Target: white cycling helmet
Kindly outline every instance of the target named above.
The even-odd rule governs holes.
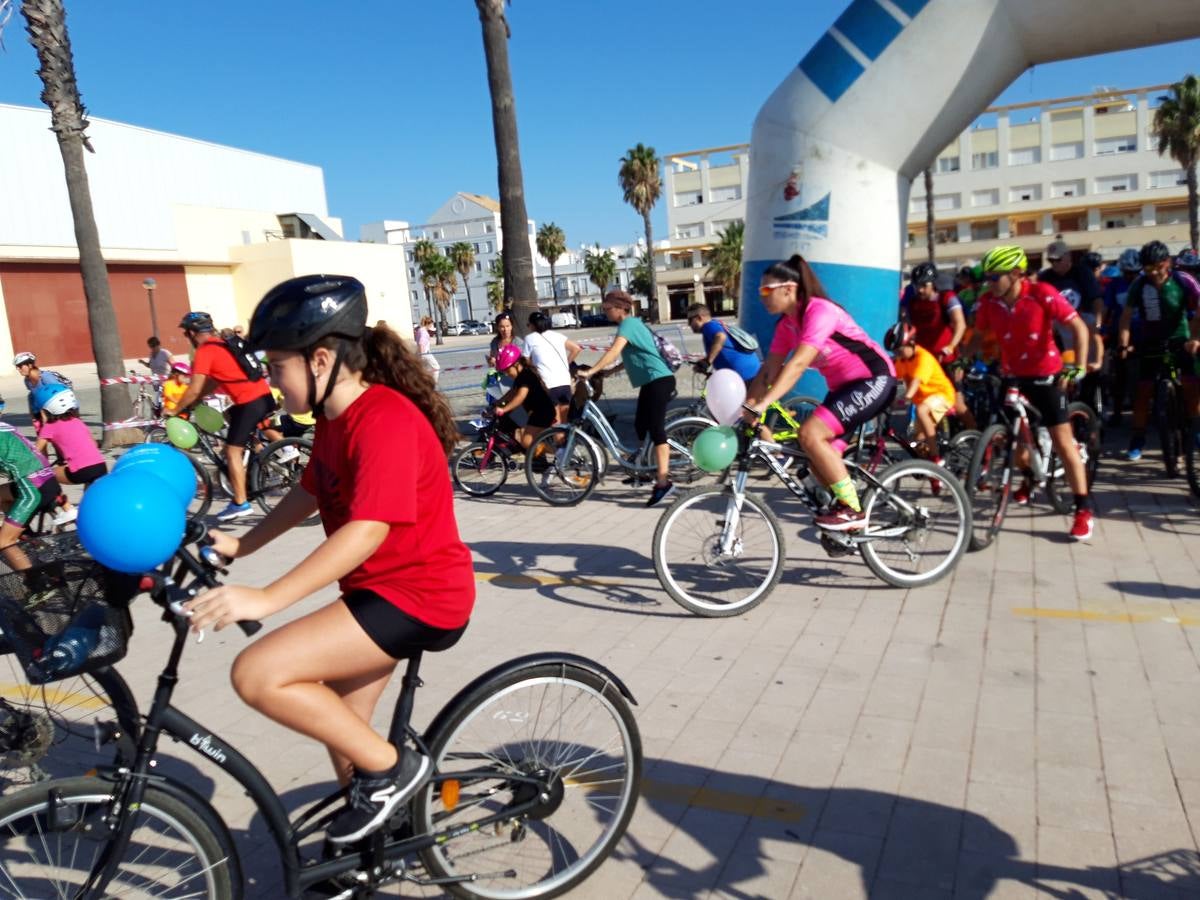
[[[56,393],[48,400],[43,404],[42,409],[53,415],[62,415],[73,409],[77,408],[78,402],[75,393],[70,389],[65,389]]]
[[[13,367],[19,367],[26,364],[36,364],[36,358],[34,354],[30,352],[18,352],[14,358],[13,363]]]

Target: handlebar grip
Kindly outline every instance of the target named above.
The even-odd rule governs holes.
[[[262,627],[262,622],[255,620],[244,620],[237,622],[238,626],[247,637],[255,635]]]

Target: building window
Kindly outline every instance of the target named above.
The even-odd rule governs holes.
[[[1042,199],[1042,190],[1041,185],[1036,184],[1034,185],[1026,185],[1013,187],[1009,189],[1009,202],[1021,202],[1038,201]]]
[[[1018,166],[1036,164],[1041,162],[1041,154],[1040,147],[1029,147],[1027,148],[1014,149],[1009,151],[1008,166]]]
[[[924,195],[916,197],[912,197],[910,200],[910,213],[916,214],[924,211],[926,207],[926,199]]]
[[[692,191],[684,193],[677,193],[675,196],[675,207],[683,207],[702,204],[703,200],[702,194]]]
[[[678,239],[684,239],[701,237],[704,233],[704,228],[703,223],[693,223],[691,224],[678,226],[675,231],[675,237]]]
[[[1104,138],[1095,140],[1095,154],[1098,156],[1132,152],[1137,151],[1137,141],[1134,135]]]
[[[480,273],[483,271],[483,267],[482,262],[476,261],[474,264],[474,270],[476,273]]]
[[[718,236],[722,234],[727,228],[736,223],[740,223],[744,220],[737,218],[736,219],[718,220],[712,222],[711,225],[713,235]]]
[[[1060,233],[1075,232],[1084,230],[1081,216],[1076,213],[1071,215],[1057,216],[1053,219],[1055,232]]]
[[[937,228],[934,233],[935,244],[939,245],[956,242],[958,238],[957,227],[953,226],[942,227]]]
[[[442,232],[439,230],[432,231],[431,240],[438,240],[442,238]]]
[[[1170,206],[1160,206],[1155,208],[1155,223],[1158,225],[1178,225],[1187,224],[1189,220],[1188,213],[1188,209],[1186,205],[1172,205]]]
[[[1095,183],[1097,193],[1132,191],[1137,189],[1137,179],[1135,174],[1098,177]]]
[[[949,194],[934,195],[933,207],[937,211],[955,210],[961,208],[961,194],[957,193]]]
[[[414,267],[409,267],[408,271],[410,279],[415,279],[417,274]]]
[[[1078,159],[1083,157],[1083,143],[1081,142],[1072,142],[1060,143],[1052,145],[1050,151],[1050,161],[1058,161]]]
[[[1101,215],[1102,227],[1106,229],[1116,229],[1136,227],[1142,224],[1140,214],[1133,212],[1103,212],[1102,210]]]
[[[495,227],[493,223],[487,223],[485,226],[485,233],[494,233]]]
[[[960,171],[960,157],[956,155],[951,157],[939,157],[937,161],[936,171],[939,173],[948,173]]]
[[[412,293],[412,298],[414,302],[418,302],[419,301],[419,297],[418,292],[414,290],[414,291],[410,292]]]
[[[985,189],[972,192],[972,206],[977,207],[984,207],[997,205],[999,202],[999,189]]]
[[[995,168],[999,165],[997,151],[984,152],[972,154],[972,170],[981,170]]]
[[[741,185],[724,186],[711,189],[712,202],[736,201],[742,199],[742,190]]]
[[[1152,172],[1150,176],[1150,188],[1168,188],[1182,186],[1186,186],[1186,172],[1181,169]]]
[[[1061,181],[1052,183],[1051,198],[1077,197],[1082,196],[1085,191],[1085,182],[1081,179]]]
[[[974,241],[997,240],[999,233],[998,222],[992,221],[986,222],[976,222],[971,224],[971,239]]]

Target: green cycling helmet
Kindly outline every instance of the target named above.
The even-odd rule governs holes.
[[[997,247],[988,252],[980,263],[984,274],[1006,273],[1016,269],[1026,270],[1027,264],[1027,256],[1021,247],[1012,245]]]

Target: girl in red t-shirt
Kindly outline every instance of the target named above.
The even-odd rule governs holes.
[[[378,827],[428,779],[432,761],[415,749],[393,745],[369,727],[372,713],[399,660],[421,651],[447,649],[459,640],[473,608],[475,585],[470,553],[458,536],[446,457],[459,436],[453,417],[419,358],[387,326],[366,328],[367,302],[363,284],[343,276],[300,276],[276,286],[260,302],[251,321],[249,344],[267,353],[272,381],[281,389],[288,414],[312,412],[318,417],[312,455],[302,481],[257,525],[240,538],[213,531],[217,550],[232,558],[248,556],[319,510],[327,540],[305,559],[265,588],[226,585],[201,595],[189,604],[194,628],[222,628],[241,620],[266,618],[336,581],[342,593],[339,599],[273,631],[242,652],[233,665],[232,681],[242,699],[275,721],[327,744],[340,783],[350,785],[347,808],[329,825],[328,836],[333,843],[355,842]]]

